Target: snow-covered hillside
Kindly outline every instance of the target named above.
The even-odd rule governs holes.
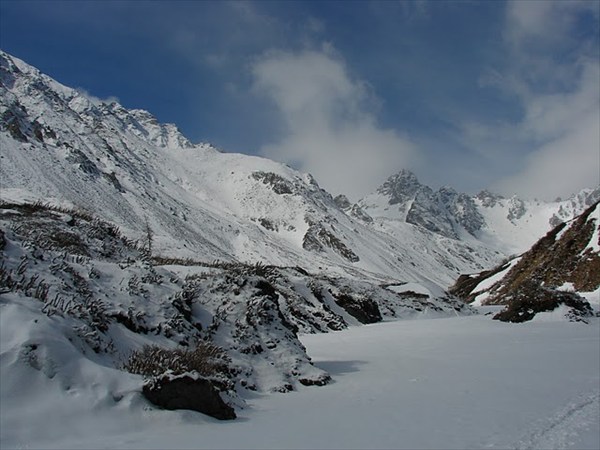
[[[36,200],[85,209],[118,225],[129,238],[140,239],[148,225],[155,235],[154,252],[166,256],[191,257],[205,261],[218,260],[256,262],[286,266],[298,265],[313,270],[392,282],[397,280],[420,283],[439,294],[459,273],[479,270],[492,265],[502,256],[495,250],[476,241],[467,243],[448,237],[439,237],[423,227],[408,225],[393,233],[356,215],[346,214],[310,175],[297,172],[286,166],[263,158],[220,152],[207,144],[192,145],[173,125],[161,125],[148,112],[126,109],[116,103],[95,103],[76,91],[61,85],[20,60],[3,53],[0,57],[1,82],[0,95],[0,187],[3,200]]]

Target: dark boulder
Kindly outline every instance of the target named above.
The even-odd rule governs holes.
[[[339,293],[332,293],[336,303],[341,307],[349,314],[363,324],[370,324],[380,322],[382,321],[382,317],[380,311],[376,302],[369,298],[358,298],[346,293],[341,292]]]
[[[172,377],[164,376],[147,383],[143,386],[143,395],[152,403],[167,410],[187,409],[197,411],[220,420],[228,420],[235,419],[236,415],[234,409],[223,401],[218,390],[210,380],[203,378],[195,379],[188,375],[184,375],[177,377]]]

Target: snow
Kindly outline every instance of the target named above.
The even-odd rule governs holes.
[[[510,199],[501,199],[493,206],[484,207],[479,206],[478,210],[484,217],[486,224],[479,237],[482,242],[500,250],[508,255],[519,254],[525,251],[551,228],[549,221],[553,214],[560,208],[561,204],[540,202],[527,202],[525,215],[517,219],[510,220],[507,215],[510,204]]]
[[[600,445],[599,407],[600,324],[596,318],[591,325],[562,322],[535,322],[517,325],[491,321],[487,315],[455,318],[388,322],[328,334],[306,335],[302,339],[316,365],[332,374],[335,383],[322,387],[306,387],[288,394],[248,394],[246,409],[238,411],[238,420],[225,423],[188,411],[168,412],[151,408],[129,390],[126,382],[104,384],[113,376],[108,370],[96,374],[96,381],[89,386],[74,386],[67,390],[55,389],[61,377],[47,378],[40,372],[24,366],[2,385],[1,420],[1,444],[3,448],[403,448],[411,449],[554,448],[594,449]],[[11,361],[2,352],[2,369]],[[114,392],[119,392],[122,399],[116,401]],[[3,313],[3,319],[14,316]]]
[[[532,320],[534,322],[545,322],[564,321],[568,321],[568,315],[572,309],[570,307],[564,304],[560,304],[558,307],[551,311],[541,312],[537,313]]]
[[[596,309],[600,309],[600,287],[594,291],[590,292],[578,292],[578,294],[585,298],[591,305],[596,307]]]
[[[572,282],[566,282],[562,285],[556,288],[557,290],[562,291],[571,292],[575,292],[575,288]]]

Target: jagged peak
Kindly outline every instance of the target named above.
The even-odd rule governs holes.
[[[400,203],[414,196],[423,187],[414,173],[407,169],[401,169],[400,171],[390,177],[377,189],[377,193],[387,196],[390,205]]]
[[[411,170],[407,169],[401,169],[400,171],[390,176],[386,181],[393,182],[402,181],[400,180],[405,180],[417,183],[419,183],[419,181],[416,175]]]

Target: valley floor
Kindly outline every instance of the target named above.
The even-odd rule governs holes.
[[[43,417],[36,413],[36,405],[12,403],[16,417],[29,418],[29,423],[21,423],[22,429],[4,428],[11,413],[3,407],[2,448],[289,448],[524,449],[562,448],[591,449],[600,447],[600,319],[594,319],[590,325],[560,321],[544,321],[516,324],[502,323],[480,316],[388,322],[326,334],[303,336],[303,340],[316,365],[332,373],[335,382],[325,387],[309,387],[287,394],[261,394],[247,399],[248,407],[238,413],[239,418],[231,422],[221,422],[193,412],[168,412],[147,408],[140,414],[139,399],[127,405],[96,407],[94,413],[60,420],[67,402],[57,402],[54,417]],[[50,421],[52,433],[38,421]]]

